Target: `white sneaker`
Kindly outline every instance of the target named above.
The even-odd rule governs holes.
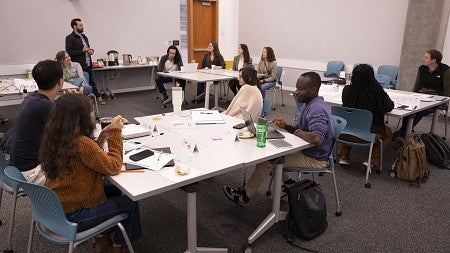
[[[350,165],[350,164],[349,160],[344,159],[340,159],[339,162],[340,165],[346,166]]]

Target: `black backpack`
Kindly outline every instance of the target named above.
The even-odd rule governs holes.
[[[433,133],[427,133],[420,136],[425,145],[426,151],[427,160],[437,166],[443,168],[450,169],[450,149],[447,145],[442,139],[442,138],[437,135]]]
[[[285,235],[289,243],[293,244],[293,234],[304,240],[310,240],[315,238],[322,234],[326,229],[328,225],[327,220],[327,214],[325,197],[324,196],[319,185],[315,182],[310,180],[302,180],[289,188],[288,198],[289,206],[289,211],[286,218],[286,226]],[[315,252],[304,248],[304,250]]]

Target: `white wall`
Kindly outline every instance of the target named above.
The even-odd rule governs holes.
[[[446,32],[445,40],[443,49],[442,54],[443,54],[443,58],[442,62],[448,64],[450,64],[450,19],[449,19]]]
[[[159,56],[164,54],[167,48],[165,41],[180,39],[180,29],[179,0],[143,0],[121,1],[97,0],[1,0],[0,9],[0,75],[17,74],[25,73],[25,69],[40,60],[54,58],[58,50],[64,50],[65,36],[71,32],[70,22],[72,18],[78,17],[83,20],[85,27],[85,32],[90,41],[91,47],[95,50],[94,59],[106,57],[106,52],[111,49],[117,50],[120,54],[129,53],[135,56],[139,55],[148,56],[155,55]]]
[[[274,49],[279,65],[302,69],[325,70],[327,62],[331,60],[342,60],[346,65],[346,71],[350,73],[353,63],[369,63],[376,67],[380,65],[399,65],[408,4],[408,0],[357,0],[323,0],[319,1],[311,0],[248,0],[239,2],[239,42],[247,43],[254,59],[260,57],[260,52],[264,46],[270,46]]]
[[[235,55],[237,55],[237,45],[242,42],[238,42],[239,22],[239,0],[219,0],[219,47],[223,56],[225,60],[232,60]]]

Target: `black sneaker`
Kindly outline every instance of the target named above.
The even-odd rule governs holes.
[[[223,186],[223,191],[226,197],[235,203],[241,206],[244,205],[249,201],[249,197],[246,195],[245,191],[246,190],[242,188],[236,189],[232,189],[231,187]]]

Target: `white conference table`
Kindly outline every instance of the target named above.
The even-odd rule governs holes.
[[[394,108],[391,112],[387,113],[388,116],[403,118],[408,116],[413,115],[418,112],[441,105],[449,103],[450,99],[449,97],[437,96],[432,96],[428,94],[416,93],[412,92],[388,89],[384,89],[387,93],[396,106],[399,105],[408,105],[413,107],[413,110],[397,109]],[[338,105],[342,105],[342,94],[343,86],[339,85],[337,90],[330,85],[322,85],[319,91],[319,96],[323,96],[324,100],[328,103]],[[409,117],[407,126],[406,131],[406,135],[412,132],[413,124],[413,117]],[[438,115],[437,111],[433,114],[433,119],[431,127],[431,132],[434,132],[435,128],[437,124]],[[439,100],[434,100],[431,98],[439,98]]]
[[[232,126],[238,123],[243,123],[243,120],[224,115],[225,124],[214,124],[198,125],[192,128],[171,128],[171,122],[187,122],[191,120],[190,117],[186,117],[186,112],[182,112],[181,116],[174,114],[169,114],[159,115],[161,120],[154,120],[154,116],[139,117],[134,119],[144,125],[149,124],[158,126],[158,129],[163,129],[174,133],[178,135],[182,138],[186,138],[192,140],[200,145],[216,152],[224,155],[226,159],[242,164],[241,169],[253,168],[256,164],[286,155],[313,146],[302,139],[291,134],[284,132],[286,138],[284,140],[290,143],[293,147],[279,148],[272,145],[268,142],[265,148],[256,148],[256,138],[246,139],[242,139],[235,141],[229,137],[241,130],[232,129]],[[275,168],[274,181],[274,192],[272,206],[272,210],[255,230],[248,238],[248,243],[251,244],[268,229],[273,225],[278,222],[285,219],[286,212],[280,212],[280,206],[283,164],[277,164]],[[222,168],[218,174],[230,172],[232,169],[226,168]],[[208,157],[208,161],[214,161],[214,157]]]
[[[236,140],[229,138],[229,133],[239,131],[230,127],[235,124],[244,122],[241,120],[224,115],[223,116],[227,124],[219,124],[197,125],[192,128],[171,128],[171,121],[191,121],[189,111],[184,111],[180,114],[168,113],[164,114],[134,118],[144,126],[152,125],[157,127],[158,132],[153,137],[149,136],[138,138],[131,140],[143,143],[148,147],[155,148],[166,146],[171,147],[172,153],[181,157],[186,156],[186,151],[181,144],[185,139],[197,146],[199,152],[192,153],[192,159],[187,162],[178,161],[175,157],[175,163],[181,163],[191,168],[191,173],[184,179],[176,181],[167,176],[167,172],[173,171],[174,167],[163,168],[160,172],[147,170],[142,173],[122,173],[118,175],[109,177],[112,183],[119,187],[127,196],[134,200],[142,199],[181,187],[187,194],[187,226],[188,248],[186,252],[227,252],[227,249],[211,248],[197,248],[196,215],[196,192],[191,185],[202,180],[238,169],[252,167],[258,163],[282,156],[307,148],[312,145],[303,140],[288,133],[285,140],[292,144],[292,147],[278,148],[268,143],[265,148],[256,148],[256,138]],[[278,164],[275,169],[274,184],[274,194],[272,210],[267,217],[249,237],[248,241],[250,245],[271,226],[286,217],[286,213],[280,211],[281,186],[282,182],[282,164]],[[221,140],[212,140],[211,136],[222,136]]]
[[[15,105],[20,104],[26,96],[29,93],[33,92],[37,90],[37,85],[34,79],[8,78],[10,79],[0,79],[0,107],[4,106]],[[78,87],[68,82],[64,82],[62,90],[71,89],[78,89]]]
[[[234,76],[226,75],[222,75],[210,73],[206,73],[201,71],[197,71],[192,73],[184,73],[180,71],[173,71],[171,72],[157,72],[158,75],[175,79],[179,79],[188,81],[192,81],[197,83],[202,82],[206,83],[205,98],[205,108],[209,109],[209,97],[210,87],[213,81],[218,81],[222,82],[225,80],[229,80],[235,78]],[[218,103],[219,94],[218,93],[219,89],[216,89],[215,94],[215,105],[213,109],[219,108]]]

